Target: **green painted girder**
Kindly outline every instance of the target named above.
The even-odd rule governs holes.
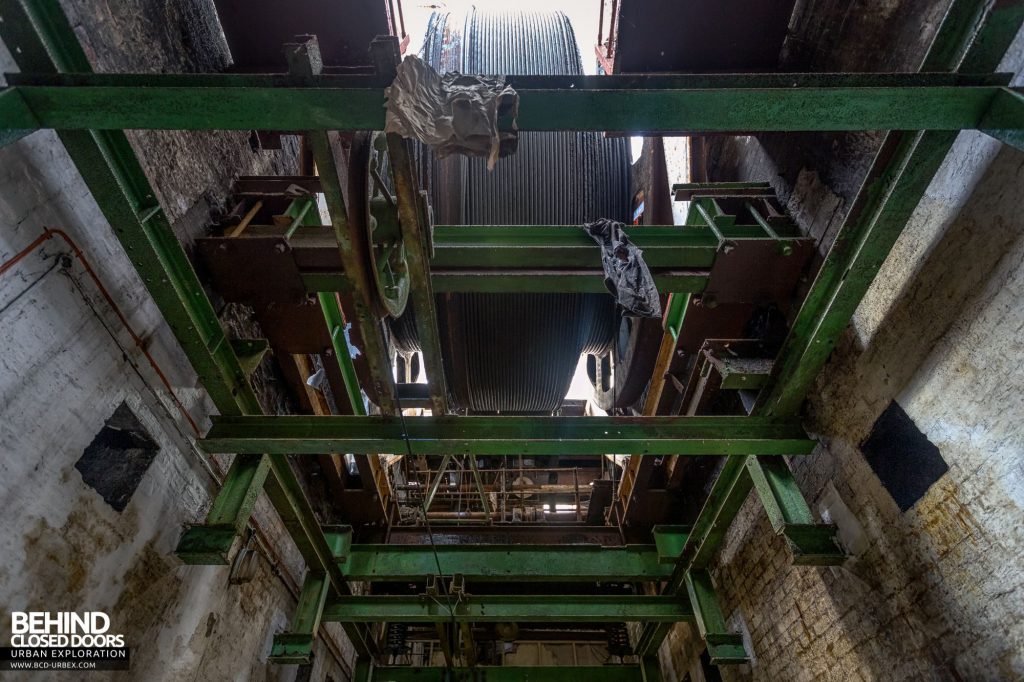
[[[288,664],[309,663],[312,653],[312,648],[320,625],[330,586],[329,581],[322,575],[311,573],[306,576],[289,630],[274,636],[270,660],[276,663]]]
[[[603,270],[523,270],[432,271],[431,275],[433,293],[607,293]],[[658,291],[662,293],[698,293],[704,291],[709,281],[708,272],[700,271],[677,270],[673,271],[656,271],[651,273]],[[313,283],[324,284],[326,280],[315,275],[311,278],[302,277],[308,288]]]
[[[481,269],[592,268],[601,250],[580,227],[568,225],[434,225],[432,233],[433,255],[431,269]],[[644,251],[645,260],[651,268],[704,268],[712,266],[720,241],[713,230],[704,224],[691,225],[628,225],[623,229],[631,241]],[[325,250],[334,247],[332,227],[325,225],[298,226],[288,245],[297,252],[296,260],[301,264],[307,261],[321,268],[334,266]],[[731,241],[766,240],[764,229],[757,225],[731,225],[717,227],[724,238]],[[775,225],[775,229],[782,241],[807,239],[795,225]],[[268,226],[250,226],[245,235],[264,237],[280,235],[280,228]]]
[[[377,398],[378,407],[386,414],[394,414],[397,409],[394,396],[394,386],[389,349],[378,329],[379,319],[376,314],[368,263],[363,257],[366,236],[360,233],[360,228],[349,223],[345,192],[341,185],[341,175],[337,163],[338,146],[336,136],[327,132],[309,131],[307,138],[319,175],[325,201],[331,220],[331,249],[338,257],[349,285],[346,290],[351,296],[353,312],[360,329],[360,347],[370,372],[370,380]],[[340,312],[329,305],[323,311],[329,316],[328,323],[333,325],[332,335],[341,317]],[[297,232],[302,232],[305,228],[300,227]]]
[[[328,290],[319,290],[318,298],[332,343],[333,348],[343,379],[347,399],[354,415],[366,415],[366,410],[352,357],[352,352],[345,334],[346,323],[336,294]]]
[[[710,573],[705,569],[696,569],[688,572],[685,577],[686,590],[695,614],[695,620],[699,633],[706,643],[712,664],[741,664],[750,661],[740,634],[729,631],[714,590]]]
[[[808,437],[797,419],[780,420],[745,417],[551,417],[487,416],[407,417],[372,416],[368,417],[330,416],[214,417],[212,430],[198,443],[207,452],[306,454],[324,452],[375,453],[406,452],[406,438],[414,455],[474,454],[479,455],[599,455],[611,453],[645,455],[797,455],[810,453],[817,444]]]
[[[672,623],[692,620],[693,613],[685,598],[660,596],[558,595],[464,595],[458,600],[451,595],[431,596],[426,594],[410,596],[376,595],[366,596],[349,596],[329,601],[323,611],[323,621],[371,623],[384,622],[425,623],[448,622],[571,622],[575,623],[642,622]]]
[[[38,128],[38,122],[28,107],[23,98],[17,91],[8,89],[0,91],[0,121],[3,127],[0,131],[0,148],[8,145],[29,134]]]
[[[605,76],[598,80],[581,79],[582,87],[566,87],[562,77],[515,79],[520,100],[516,123],[519,130],[579,130],[651,132],[815,131],[864,130],[959,130],[976,128],[1008,77],[927,75],[908,75],[888,80],[872,74],[830,74],[827,80],[802,74],[748,75],[719,77],[711,75],[667,79]],[[162,75],[84,75],[48,83],[32,73],[12,80],[39,127],[61,129],[164,129],[381,130],[384,126],[384,93],[370,77],[285,77],[269,80],[230,74]],[[15,126],[23,129],[29,117],[20,115]]]
[[[761,415],[784,415],[797,413],[805,397],[878,272],[956,139],[955,132],[930,131],[918,133],[888,133],[791,327],[768,382],[758,397],[754,413]],[[1024,21],[1024,1],[1012,0],[993,4],[972,0],[954,2],[925,61],[924,69],[969,69],[985,72],[996,68]],[[1009,135],[1024,122],[1024,107],[1019,106],[1019,91],[1001,90],[994,99],[991,111],[986,114],[984,126]]]
[[[513,226],[439,226],[434,227],[434,255],[431,261],[431,269],[482,269],[593,268],[600,249],[582,229],[572,226],[527,225]],[[706,268],[712,266],[721,241],[708,226],[653,226],[627,226],[625,231],[630,240],[643,250],[645,261],[650,268]],[[766,239],[762,227],[741,225],[721,229],[723,237],[730,240]],[[802,238],[795,228],[779,235],[785,238]]]
[[[797,484],[790,468],[783,458],[749,457],[746,463],[747,472],[775,531],[787,538],[793,550],[793,563],[801,565],[841,565],[847,557],[835,540],[836,528],[833,524],[816,524],[812,513]]]
[[[599,249],[581,229],[571,226],[440,226],[433,229],[434,255],[430,262],[431,284],[435,293],[470,292],[492,293],[496,292],[541,293],[561,292],[606,293],[603,271],[594,265],[600,263]],[[628,226],[626,234],[641,249],[660,291],[686,293],[703,291],[720,245],[718,236],[706,225],[694,226]],[[333,261],[328,250],[334,248],[334,235],[328,226],[300,227],[289,241],[308,291],[347,291],[351,289],[350,280]],[[736,242],[767,239],[760,226],[734,226],[719,228],[724,238]],[[781,242],[806,239],[792,226],[776,226]],[[272,228],[257,226],[248,231],[258,237],[272,236]]]
[[[655,546],[635,545],[620,547],[603,547],[596,545],[559,546],[541,545],[439,545],[434,548],[417,545],[392,545],[354,544],[348,554],[338,559],[342,571],[349,580],[383,582],[416,582],[439,573],[448,576],[458,574],[474,582],[630,582],[667,579],[672,573],[673,565],[664,561]],[[676,539],[673,546],[681,546],[681,541]]]
[[[640,667],[636,665],[603,665],[599,666],[533,666],[529,667],[511,666],[478,666],[473,668],[419,667],[400,667],[396,666],[374,667],[364,682],[578,682],[647,682]]]

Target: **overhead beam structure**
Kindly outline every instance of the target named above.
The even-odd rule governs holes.
[[[619,547],[602,547],[595,545],[574,545],[558,547],[539,545],[438,545],[432,548],[414,545],[355,545],[337,560],[347,579],[359,581],[398,582],[416,582],[435,575],[449,576],[458,574],[473,582],[603,582],[614,583],[664,580],[671,576],[675,556],[661,555],[655,546],[635,545]],[[678,543],[686,540],[684,534],[672,539]]]
[[[473,622],[490,623],[509,622],[564,623],[650,622],[671,623],[693,620],[693,612],[685,599],[661,596],[557,595],[513,595],[509,596],[471,595],[458,600],[424,595],[410,596],[379,595],[346,597],[327,604],[323,611],[323,621],[371,623],[388,622],[415,623]]]
[[[484,455],[580,455],[599,456],[609,453],[645,455],[799,455],[811,453],[817,443],[808,437],[797,419],[760,419],[745,417],[537,417],[498,416],[418,417],[278,416],[270,417],[213,417],[213,427],[199,445],[208,452],[302,454],[324,452],[379,453],[406,452],[407,444],[413,455],[443,455],[453,453]]]
[[[1010,75],[915,74],[754,74],[740,75],[563,77],[559,76],[509,77],[520,98],[516,127],[523,131],[591,130],[658,133],[675,132],[898,130],[957,130],[986,128],[1002,130],[1020,129],[1016,108],[1003,106]],[[13,95],[5,97],[6,127],[17,129],[205,129],[306,131],[315,130],[383,130],[386,98],[376,76],[279,76],[228,74],[84,74],[47,76],[34,74],[11,78]]]
[[[888,132],[863,184],[787,336],[765,387],[761,391],[751,416],[795,414],[847,324],[957,136],[951,132]],[[1024,21],[1024,3],[1020,0],[992,3],[979,0],[959,0],[952,3],[921,67],[925,71],[989,72],[997,68]],[[725,537],[725,533],[754,484],[746,458],[731,458],[725,463],[693,527],[664,594],[685,594],[688,572],[707,568]],[[670,629],[664,625],[646,624],[635,649],[642,655],[656,652]],[[801,497],[791,514],[802,517],[805,504]],[[1019,130],[1024,121],[1023,117],[1011,127]],[[1004,96],[997,97],[996,107],[1003,106]],[[772,503],[768,503],[769,516],[773,516]],[[819,538],[807,538],[816,545]],[[774,499],[785,502],[785,495]]]
[[[730,524],[751,489],[756,489],[774,528],[811,564],[842,560],[827,527],[816,525],[782,455],[804,455],[815,447],[793,416],[960,130],[978,129],[1019,147],[1024,123],[1023,91],[1008,86],[1009,75],[992,74],[1024,20],[1024,0],[953,0],[919,74],[785,74],[575,77],[515,76],[507,79],[520,95],[518,130],[582,130],[661,133],[890,130],[803,304],[750,417],[619,418],[407,417],[405,427],[396,417],[265,417],[244,370],[124,133],[123,129],[268,130],[309,133],[331,215],[332,248],[350,277],[359,270],[331,141],[332,130],[381,130],[384,126],[384,79],[379,76],[199,74],[94,74],[57,0],[0,0],[0,34],[23,73],[10,75],[0,94],[0,143],[9,143],[36,129],[55,129],[221,414],[202,445],[208,451],[237,453],[204,525],[191,528],[178,551],[192,563],[224,562],[264,487],[309,569],[291,629],[274,640],[276,660],[306,661],[321,620],[340,620],[362,659],[355,672],[359,680],[562,680],[571,675],[594,682],[657,679],[656,665],[553,668],[398,669],[371,665],[376,647],[361,623],[403,619],[437,623],[497,620],[644,621],[636,651],[643,657],[655,653],[672,622],[694,619],[716,662],[741,662],[747,657],[738,634],[727,632],[710,568]],[[653,455],[729,455],[693,527],[682,536],[660,536],[657,548],[539,549],[531,561],[511,551],[448,549],[428,558],[424,550],[361,549],[346,531],[321,526],[289,462],[288,454],[406,452],[414,454]],[[479,580],[558,580],[665,579],[661,596],[490,597],[437,588],[457,565]],[[508,258],[512,247],[493,242],[472,253],[461,243],[428,263],[427,227],[413,211],[416,199],[407,167],[401,179],[402,231],[416,251],[414,303],[428,344],[436,344],[436,322],[428,296],[437,270],[463,268],[463,259],[445,263],[444,257]],[[362,276],[346,286],[362,293],[357,318],[375,351],[372,372],[384,412],[394,412],[389,367]],[[428,578],[428,596],[352,597],[348,579]],[[428,349],[432,401],[442,412],[444,395],[437,349]],[[337,298],[320,298],[333,336],[342,328]],[[725,238],[719,233],[711,244],[694,244],[686,257],[713,257]],[[664,268],[709,268],[710,262],[678,261],[673,253]],[[580,246],[580,234],[542,237],[574,239],[578,246],[550,251],[556,261]],[[362,400],[357,386],[345,386],[353,403]],[[496,287],[515,282],[508,277],[479,286]],[[404,168],[404,145],[394,146]],[[584,267],[592,268],[592,245]]]

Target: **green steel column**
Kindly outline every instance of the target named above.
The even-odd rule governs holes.
[[[345,336],[345,323],[342,311],[338,301],[337,294],[333,292],[320,292],[318,296],[337,361],[344,381],[346,393],[354,415],[366,415],[366,409],[358,381],[358,377],[352,359],[351,350]]]
[[[386,678],[375,675],[374,666],[371,659],[364,657],[360,657],[356,663],[351,682],[371,682],[371,680],[382,680]]]
[[[21,94],[15,90],[0,90],[0,119],[4,128],[0,128],[0,148],[8,145],[35,131],[38,127],[38,121],[25,102]]]
[[[681,80],[660,86],[655,79],[632,90],[589,82],[583,87],[558,87],[565,79],[535,77],[536,88],[516,88],[520,98],[516,125],[522,131],[617,131],[652,134],[685,132],[889,130],[976,130],[998,89],[1008,81],[990,78],[981,84],[931,85],[927,79],[907,80],[895,87],[877,74],[820,74],[831,78],[834,85],[813,84],[812,74],[746,74],[721,77],[703,76],[703,82]],[[383,130],[385,122],[383,87],[367,82],[340,81],[325,77],[263,82],[241,75],[176,75],[174,79],[154,78],[140,84],[138,74],[115,75],[53,84],[15,78],[15,86],[42,128],[116,130],[128,129],[247,130],[255,128],[288,131]],[[614,85],[615,75],[600,78]],[[506,129],[512,121],[499,121],[499,126]]]
[[[926,133],[889,133],[851,210],[791,329],[767,386],[762,390],[751,416],[795,414],[842,331],[956,137],[955,133],[930,132]],[[981,0],[953,0],[921,70],[994,71],[1024,21],[1024,0],[1012,0],[995,4]],[[695,554],[692,561],[681,561],[666,592],[678,593],[689,565],[704,567],[714,553],[753,483],[744,472],[748,459],[728,459],[699,516],[683,554]],[[643,653],[657,650],[669,628],[648,624],[640,637]]]
[[[835,540],[835,525],[815,523],[812,513],[800,490],[786,461],[782,458],[750,457],[746,463],[748,473],[776,533],[786,536],[793,550],[793,563],[803,565],[840,565],[847,557]]]
[[[660,662],[657,656],[648,656],[642,658],[640,667],[642,675],[643,682],[662,682]]]
[[[98,204],[221,414],[260,414],[262,409],[227,338],[137,159],[127,138],[120,132],[63,131],[59,136]],[[91,67],[59,5],[51,0],[26,1],[2,0],[0,7],[4,20],[0,25],[0,34],[23,70],[46,72],[61,71],[89,72]],[[208,530],[188,530],[181,550],[185,561],[225,563],[237,532],[244,527],[271,467],[260,454],[236,457],[227,474],[222,491],[211,507]]]
[[[321,617],[330,586],[325,576],[310,574],[305,579],[293,619],[288,632],[278,634],[274,636],[272,650],[269,658],[272,662],[282,664],[292,664],[309,663],[313,646],[320,624]]]
[[[979,125],[980,129],[987,134],[1018,149],[1024,150],[1024,94],[1019,90],[1004,88],[997,94],[988,110]]]
[[[749,662],[749,657],[744,647],[741,635],[729,631],[714,590],[710,574],[706,569],[694,569],[687,572],[685,577],[686,589],[692,605],[700,634],[707,644],[712,664],[737,664]]]
[[[368,363],[375,392],[378,397],[377,403],[383,413],[392,415],[396,409],[393,380],[389,353],[380,330],[381,321],[374,314],[372,285],[362,253],[366,236],[356,234],[349,222],[345,199],[340,182],[340,174],[330,134],[325,132],[311,131],[307,135],[314,157],[338,247],[344,272],[352,284],[352,301],[362,340],[362,350]]]

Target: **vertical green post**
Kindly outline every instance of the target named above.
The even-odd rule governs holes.
[[[700,634],[706,642],[711,661],[715,665],[726,663],[733,664],[749,662],[749,658],[743,644],[741,635],[729,632],[714,590],[710,573],[705,569],[694,569],[686,573],[685,579],[687,592],[691,602]]]
[[[275,635],[271,654],[269,658],[272,662],[283,664],[294,664],[309,663],[313,644],[317,635],[323,610],[328,594],[330,584],[325,575],[310,572],[305,579],[289,631]]]
[[[835,541],[836,526],[829,524],[816,524],[811,511],[798,486],[787,462],[781,457],[748,457],[746,463],[747,471],[776,533],[783,535],[789,540],[794,552],[794,563],[804,565],[840,565],[847,557]]]

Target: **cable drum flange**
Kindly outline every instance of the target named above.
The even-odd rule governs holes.
[[[450,294],[437,295],[437,312],[449,398],[454,407],[480,413],[545,414],[559,409],[582,353],[601,353],[612,347],[617,325],[614,300],[607,294]],[[493,171],[487,171],[485,160],[458,156],[440,159],[422,147],[417,150],[417,165],[439,225],[565,225],[566,230],[579,230],[583,224],[601,217],[625,221],[629,207],[629,157],[626,138],[608,138],[594,132],[521,132],[516,154],[499,160]],[[473,10],[460,17],[452,13],[435,13],[430,21],[423,51],[423,59],[440,72],[530,75],[580,75],[582,68],[571,24],[561,12],[502,12]],[[418,348],[410,309],[391,324],[398,348]],[[595,268],[601,265],[595,250]]]

